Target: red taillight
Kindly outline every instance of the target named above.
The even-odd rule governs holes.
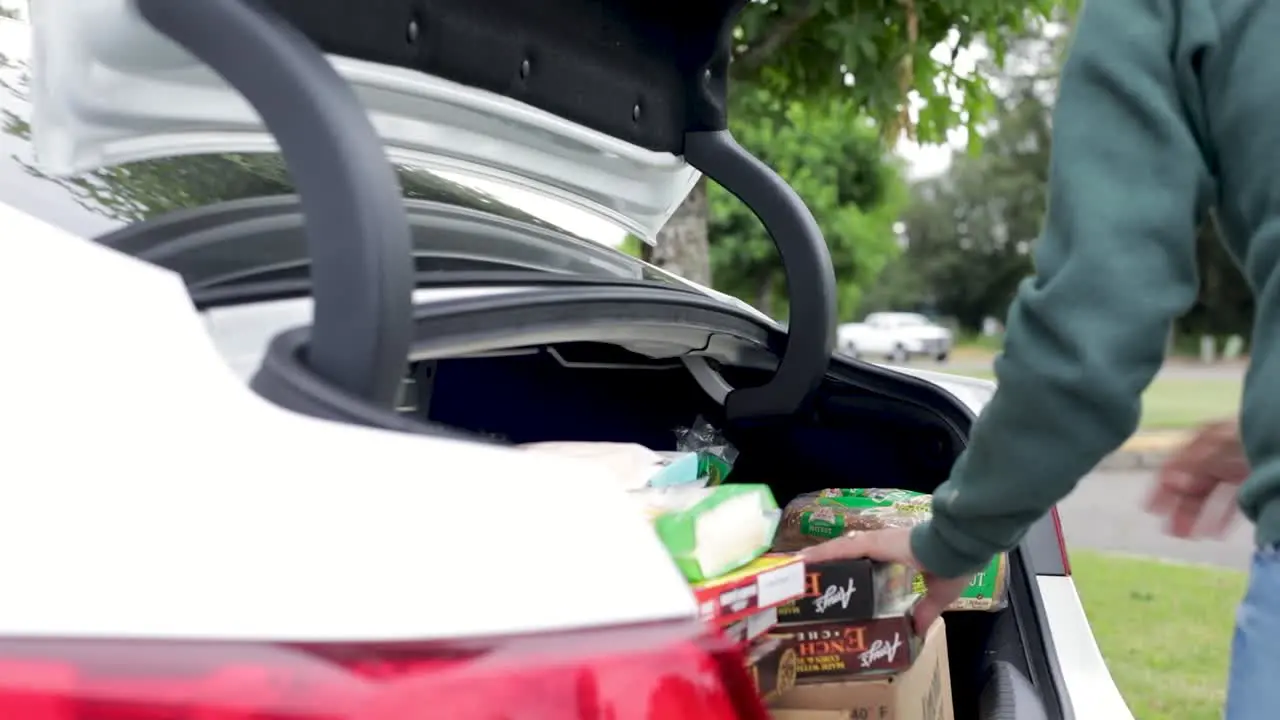
[[[1065,538],[1059,513],[1056,507],[1051,509],[1051,516],[1053,523],[1060,552],[1064,575],[1071,575],[1071,567]]]
[[[516,720],[766,720],[767,716],[744,665],[740,648],[695,623],[679,622],[558,634],[509,637],[473,642],[326,643],[322,644],[34,639],[0,639],[0,720]]]

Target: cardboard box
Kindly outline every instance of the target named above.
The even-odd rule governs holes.
[[[799,623],[845,621],[859,621],[885,615],[902,614],[916,596],[912,581],[915,574],[903,565],[877,562],[868,559],[858,558],[805,564],[805,596],[779,607],[779,622],[785,626]]]
[[[778,622],[778,608],[769,608],[724,626],[722,631],[726,637],[739,644],[747,644],[759,638],[776,626]]]
[[[915,663],[901,674],[851,681],[798,686],[782,694],[770,703],[773,720],[954,720],[944,621],[940,619],[927,633]]]
[[[902,672],[911,666],[920,648],[920,639],[914,636],[911,618],[907,615],[897,615],[855,622],[815,623],[777,628],[769,636],[781,639],[796,651],[798,664],[798,683],[805,684],[838,681],[870,675]]]
[[[765,637],[758,640],[749,648],[747,656],[747,668],[761,698],[767,702],[778,698],[783,693],[793,688],[796,682],[796,659],[794,651],[777,639]]]
[[[723,627],[763,610],[781,605],[802,595],[804,590],[804,563],[798,556],[784,555],[766,555],[739,569],[726,575],[693,584],[693,589],[698,605],[700,618]]]

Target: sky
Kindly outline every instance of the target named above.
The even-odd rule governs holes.
[[[537,195],[524,190],[497,183],[447,174],[450,179],[457,180],[576,234],[612,245],[620,244],[626,234],[614,224],[566,204]],[[905,140],[898,143],[896,151],[907,163],[909,176],[913,179],[935,175],[945,170],[954,147],[964,147],[967,136],[963,130],[952,131],[945,146],[924,146]],[[973,71],[973,55],[963,50],[957,55],[956,68],[958,73],[967,74]],[[0,0],[0,7],[16,8],[26,17],[29,4],[27,0]],[[950,56],[950,49],[944,45],[936,49],[934,55]],[[913,97],[913,106],[919,101]]]

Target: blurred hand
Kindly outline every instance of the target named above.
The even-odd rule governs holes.
[[[868,558],[879,561],[899,563],[921,572],[924,578],[926,593],[916,606],[913,613],[913,620],[917,634],[923,636],[945,608],[958,599],[972,579],[971,575],[954,578],[941,578],[926,571],[915,558],[910,543],[910,528],[893,528],[884,530],[862,532],[830,540],[802,551],[801,555],[807,562],[820,562],[829,560],[849,558]]]
[[[1167,518],[1167,532],[1175,537],[1186,538],[1209,535],[1220,536],[1227,530],[1238,513],[1236,498],[1239,487],[1248,476],[1250,469],[1240,440],[1238,424],[1234,420],[1214,423],[1204,426],[1163,465],[1147,503],[1147,510],[1153,514]]]

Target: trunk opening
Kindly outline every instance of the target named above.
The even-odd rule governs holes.
[[[564,440],[634,442],[659,450],[675,449],[675,428],[687,426],[700,414],[718,426],[722,407],[712,401],[678,360],[655,360],[606,343],[579,342],[425,361],[415,366],[415,378],[427,399],[417,412],[435,422],[501,437],[516,443]],[[953,427],[927,408],[870,392],[828,377],[813,412],[761,438],[729,438],[740,451],[731,481],[769,483],[781,505],[802,492],[833,486],[898,487],[931,493],[945,477],[963,443]],[[1024,636],[1038,631],[1034,618],[1034,579],[1016,551],[1010,563],[1010,606],[1000,612],[949,613],[947,630],[956,720],[982,720],[1009,716],[981,701],[987,684],[1007,683],[1011,673],[1026,678],[1038,677],[1029,655],[1043,648],[1043,640]],[[760,370],[721,368],[732,385],[758,383],[766,374]],[[1037,688],[1041,706],[1056,705],[1056,690]],[[1061,717],[1059,709],[1041,717]]]

